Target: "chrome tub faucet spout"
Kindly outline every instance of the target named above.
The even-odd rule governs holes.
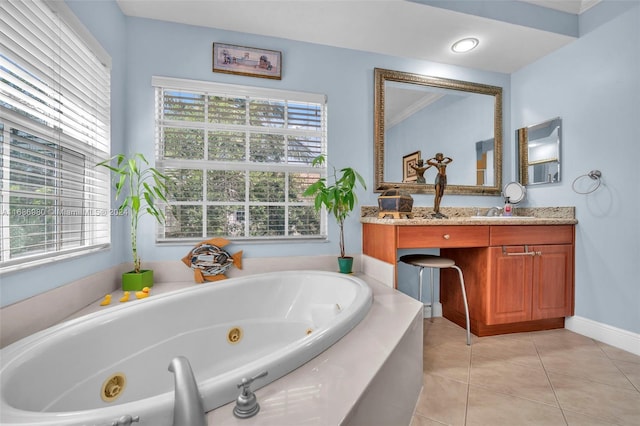
[[[175,399],[173,417],[173,426],[207,426],[206,415],[203,406],[202,398],[199,391],[189,362],[185,356],[178,356],[173,359],[167,369],[174,374],[175,391]]]

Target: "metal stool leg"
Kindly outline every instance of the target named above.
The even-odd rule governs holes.
[[[434,282],[435,284],[434,275],[434,269],[436,268],[430,268],[430,283],[431,287],[430,304],[430,320],[433,324],[434,314]]]
[[[457,269],[459,275],[462,293],[463,300],[465,309],[466,319],[467,341],[467,345],[471,345],[470,324],[468,305],[467,301],[466,292],[463,275],[461,270],[458,266],[454,265],[450,267]]]
[[[423,304],[422,313],[422,317],[424,314],[424,305],[422,301],[422,297],[423,279],[423,272],[424,268],[420,266],[419,271],[419,283],[418,300]]]

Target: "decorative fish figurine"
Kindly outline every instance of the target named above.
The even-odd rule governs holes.
[[[181,261],[194,270],[194,275],[196,283],[202,283],[206,281],[216,281],[228,278],[223,274],[234,265],[238,268],[242,270],[242,250],[232,255],[222,248],[231,242],[222,238],[214,238],[202,242],[195,246]]]

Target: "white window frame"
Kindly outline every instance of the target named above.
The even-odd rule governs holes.
[[[264,163],[251,162],[248,155],[244,162],[233,163],[200,159],[177,159],[164,157],[163,132],[165,127],[190,128],[204,129],[205,135],[211,130],[221,129],[214,124],[207,123],[207,118],[201,123],[164,120],[162,106],[164,91],[177,91],[214,96],[245,97],[252,99],[268,99],[287,102],[316,103],[321,105],[322,123],[321,130],[306,132],[320,139],[318,155],[327,153],[327,95],[229,84],[154,76],[151,82],[156,91],[156,165],[160,171],[172,168],[200,170],[204,172],[214,170],[271,171],[280,172],[307,173],[326,178],[327,174],[326,163],[320,167],[310,164]],[[203,188],[202,205],[202,233],[196,237],[170,238],[165,235],[165,226],[157,225],[156,243],[174,243],[178,242],[191,243],[214,237],[223,237],[231,240],[254,241],[297,241],[311,239],[327,239],[327,216],[324,210],[315,213],[320,223],[318,234],[295,235],[289,232],[286,220],[288,216],[287,209],[291,205],[287,201],[280,204],[285,206],[285,214],[284,235],[276,236],[250,236],[248,231],[249,223],[245,222],[245,232],[243,236],[207,235],[207,226],[206,207],[224,203],[211,202],[206,199],[206,189]],[[301,130],[270,129],[262,127],[254,132],[261,133],[270,131],[274,133],[281,132],[288,134],[306,134]],[[303,201],[297,201],[295,205],[313,206],[313,199],[309,197]],[[250,202],[246,201],[232,204],[241,204],[245,207],[243,218],[249,210]],[[169,205],[180,205],[182,203],[170,200]],[[207,137],[205,136],[205,153],[207,152]]]
[[[0,227],[0,274],[83,255],[108,248],[111,242],[110,189],[108,173],[95,166],[97,162],[110,156],[110,82],[111,58],[63,1],[30,0],[0,3],[0,55],[0,97],[0,123],[2,130],[0,146],[2,179],[0,187],[1,216]],[[39,216],[46,229],[44,240],[36,248],[11,246],[12,228],[29,227],[17,223],[16,215]],[[46,200],[47,207],[12,203],[16,199]]]

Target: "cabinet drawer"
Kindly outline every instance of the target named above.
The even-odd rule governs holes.
[[[505,225],[501,226],[492,226],[490,233],[490,246],[507,245],[544,244],[572,244],[574,236],[573,225],[528,225],[512,226]]]
[[[398,248],[444,248],[467,247],[487,247],[489,240],[489,226],[398,226]]]

